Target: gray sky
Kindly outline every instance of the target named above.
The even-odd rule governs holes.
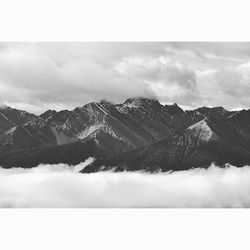
[[[185,108],[193,108],[201,106],[223,106],[229,109],[250,108],[250,43],[223,43],[218,43],[0,43],[0,100],[2,104],[36,113],[40,113],[48,109],[69,109],[102,99],[106,99],[115,102],[120,102],[129,97],[156,97],[163,103],[177,103]]]

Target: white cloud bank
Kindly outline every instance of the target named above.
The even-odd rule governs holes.
[[[0,207],[19,207],[58,208],[71,207],[75,208],[96,207],[150,207],[163,208],[167,207],[176,208],[181,207],[185,208],[194,207],[250,207],[250,167],[237,168],[233,166],[222,169],[213,165],[208,169],[195,169],[170,173],[163,173],[153,174],[137,172],[124,172],[120,173],[106,172],[102,172],[90,174],[82,174],[77,172],[91,162],[89,158],[88,161],[75,167],[71,167],[64,164],[52,165],[40,165],[38,168],[28,169],[17,168],[7,169],[0,168]]]
[[[174,103],[191,108],[203,106],[222,106],[229,109],[250,108],[250,43],[245,42],[241,43],[234,42],[228,43],[193,42],[171,43],[126,42],[122,43],[117,42],[89,43],[13,43],[0,43],[0,103],[16,108],[39,114],[48,109],[72,109],[90,102],[105,99],[115,103],[123,102],[127,97],[152,97],[157,98],[163,103]]]

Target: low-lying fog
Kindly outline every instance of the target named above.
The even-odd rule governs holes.
[[[88,174],[82,174],[78,172],[94,159],[88,159],[88,160],[74,167],[65,164],[49,165],[40,165],[36,168],[28,169],[16,168],[6,169],[0,168],[0,207],[53,207],[57,208],[66,207],[80,208],[89,207],[140,207],[145,208],[149,207],[162,208],[169,207],[174,208],[181,207],[185,208],[194,207],[250,207],[250,167],[237,168],[229,165],[223,169],[212,165],[207,169],[195,169],[170,173],[161,173],[153,174],[141,172],[123,172],[119,173],[109,172],[103,172]]]

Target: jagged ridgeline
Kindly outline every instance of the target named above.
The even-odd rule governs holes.
[[[115,104],[105,101],[95,102],[70,110],[63,110],[58,112],[54,110],[49,110],[38,116],[19,110],[8,107],[0,107],[0,165],[4,167],[34,167],[42,163],[54,164],[58,163],[77,164],[92,156],[97,160],[85,168],[82,172],[93,172],[112,169],[116,171],[132,171],[136,170],[157,171],[182,170],[197,167],[208,167],[213,162],[221,166],[230,163],[239,167],[250,163],[250,110],[234,111],[228,111],[221,107],[210,108],[204,107],[189,111],[183,111],[177,104],[169,105],[162,105],[156,100],[144,98],[131,98],[120,104]]]

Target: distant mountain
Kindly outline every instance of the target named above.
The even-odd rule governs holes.
[[[15,124],[10,125],[6,128],[3,128],[0,144],[7,145],[10,149],[14,150],[46,146],[55,146],[80,141],[85,141],[86,138],[94,140],[99,145],[111,144],[110,153],[114,153],[121,152],[147,145],[174,133],[175,129],[168,127],[172,124],[167,124],[167,116],[162,113],[163,107],[159,102],[147,99],[138,98],[136,99],[129,99],[122,104],[114,105],[108,102],[104,101],[97,103],[91,103],[75,109],[71,111],[65,110],[58,112],[50,110],[37,117],[14,126]],[[116,142],[116,146],[112,147],[114,139]]]
[[[221,107],[210,108],[204,107],[189,111],[182,110],[177,104],[169,105],[162,105],[156,100],[144,98],[129,98],[122,104],[113,104],[104,100],[92,103],[70,110],[63,110],[58,112],[54,110],[49,110],[38,116],[7,107],[0,109],[0,165],[7,167],[34,167],[41,163],[60,163],[77,164],[89,157],[95,157],[96,161],[84,169],[84,172],[92,172],[113,169],[117,171],[132,170],[164,171],[186,169],[194,167],[207,167],[213,162],[222,165],[226,163],[232,163],[238,167],[250,163],[250,110],[245,110],[234,112],[228,111]]]

